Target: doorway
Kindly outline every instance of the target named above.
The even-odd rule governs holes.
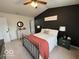
[[[10,36],[8,24],[7,19],[4,17],[0,17],[0,39],[4,39],[5,44],[6,42],[10,42]]]

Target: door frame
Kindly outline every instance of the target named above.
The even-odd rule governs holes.
[[[12,41],[11,40],[9,27],[8,21],[6,17],[2,17],[0,17],[0,19],[2,18],[3,20],[3,23],[7,24],[2,28],[4,28],[3,33],[3,38],[5,43]],[[6,30],[5,28],[6,25]],[[4,23],[4,21],[5,21],[5,22]],[[7,40],[6,41],[6,39],[7,39]],[[1,21],[2,21],[2,20],[1,20]]]

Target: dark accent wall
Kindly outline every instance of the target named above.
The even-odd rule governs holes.
[[[68,6],[67,6],[55,8],[48,9],[39,15],[35,17],[35,30],[36,32],[37,33],[41,31],[41,28],[47,28],[55,29],[59,29],[60,26],[66,26],[66,31],[67,35],[69,35],[72,39],[71,43],[73,44],[71,45],[79,46],[79,4],[76,5]],[[58,15],[58,20],[54,21],[44,21],[44,18],[49,16],[53,16],[54,15]],[[40,29],[37,29],[36,25],[37,26],[38,25],[42,26],[41,27]]]

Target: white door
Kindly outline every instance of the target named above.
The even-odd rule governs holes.
[[[10,42],[10,38],[9,29],[7,21],[7,19],[3,17],[0,17],[0,37],[4,39],[4,42]]]
[[[34,21],[35,20],[30,20],[30,25],[29,23],[30,27],[30,29],[31,31],[30,30],[31,34],[34,34],[35,32]]]

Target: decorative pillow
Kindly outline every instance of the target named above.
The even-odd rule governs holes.
[[[49,31],[48,30],[44,30],[44,32],[42,33],[49,34]]]
[[[41,29],[41,33],[44,33],[48,31],[48,29]]]
[[[49,29],[49,35],[52,35],[57,36],[58,34],[58,30],[53,29]]]
[[[41,33],[43,33],[53,36],[57,36],[58,32],[58,30],[52,29],[43,29],[42,28]]]

